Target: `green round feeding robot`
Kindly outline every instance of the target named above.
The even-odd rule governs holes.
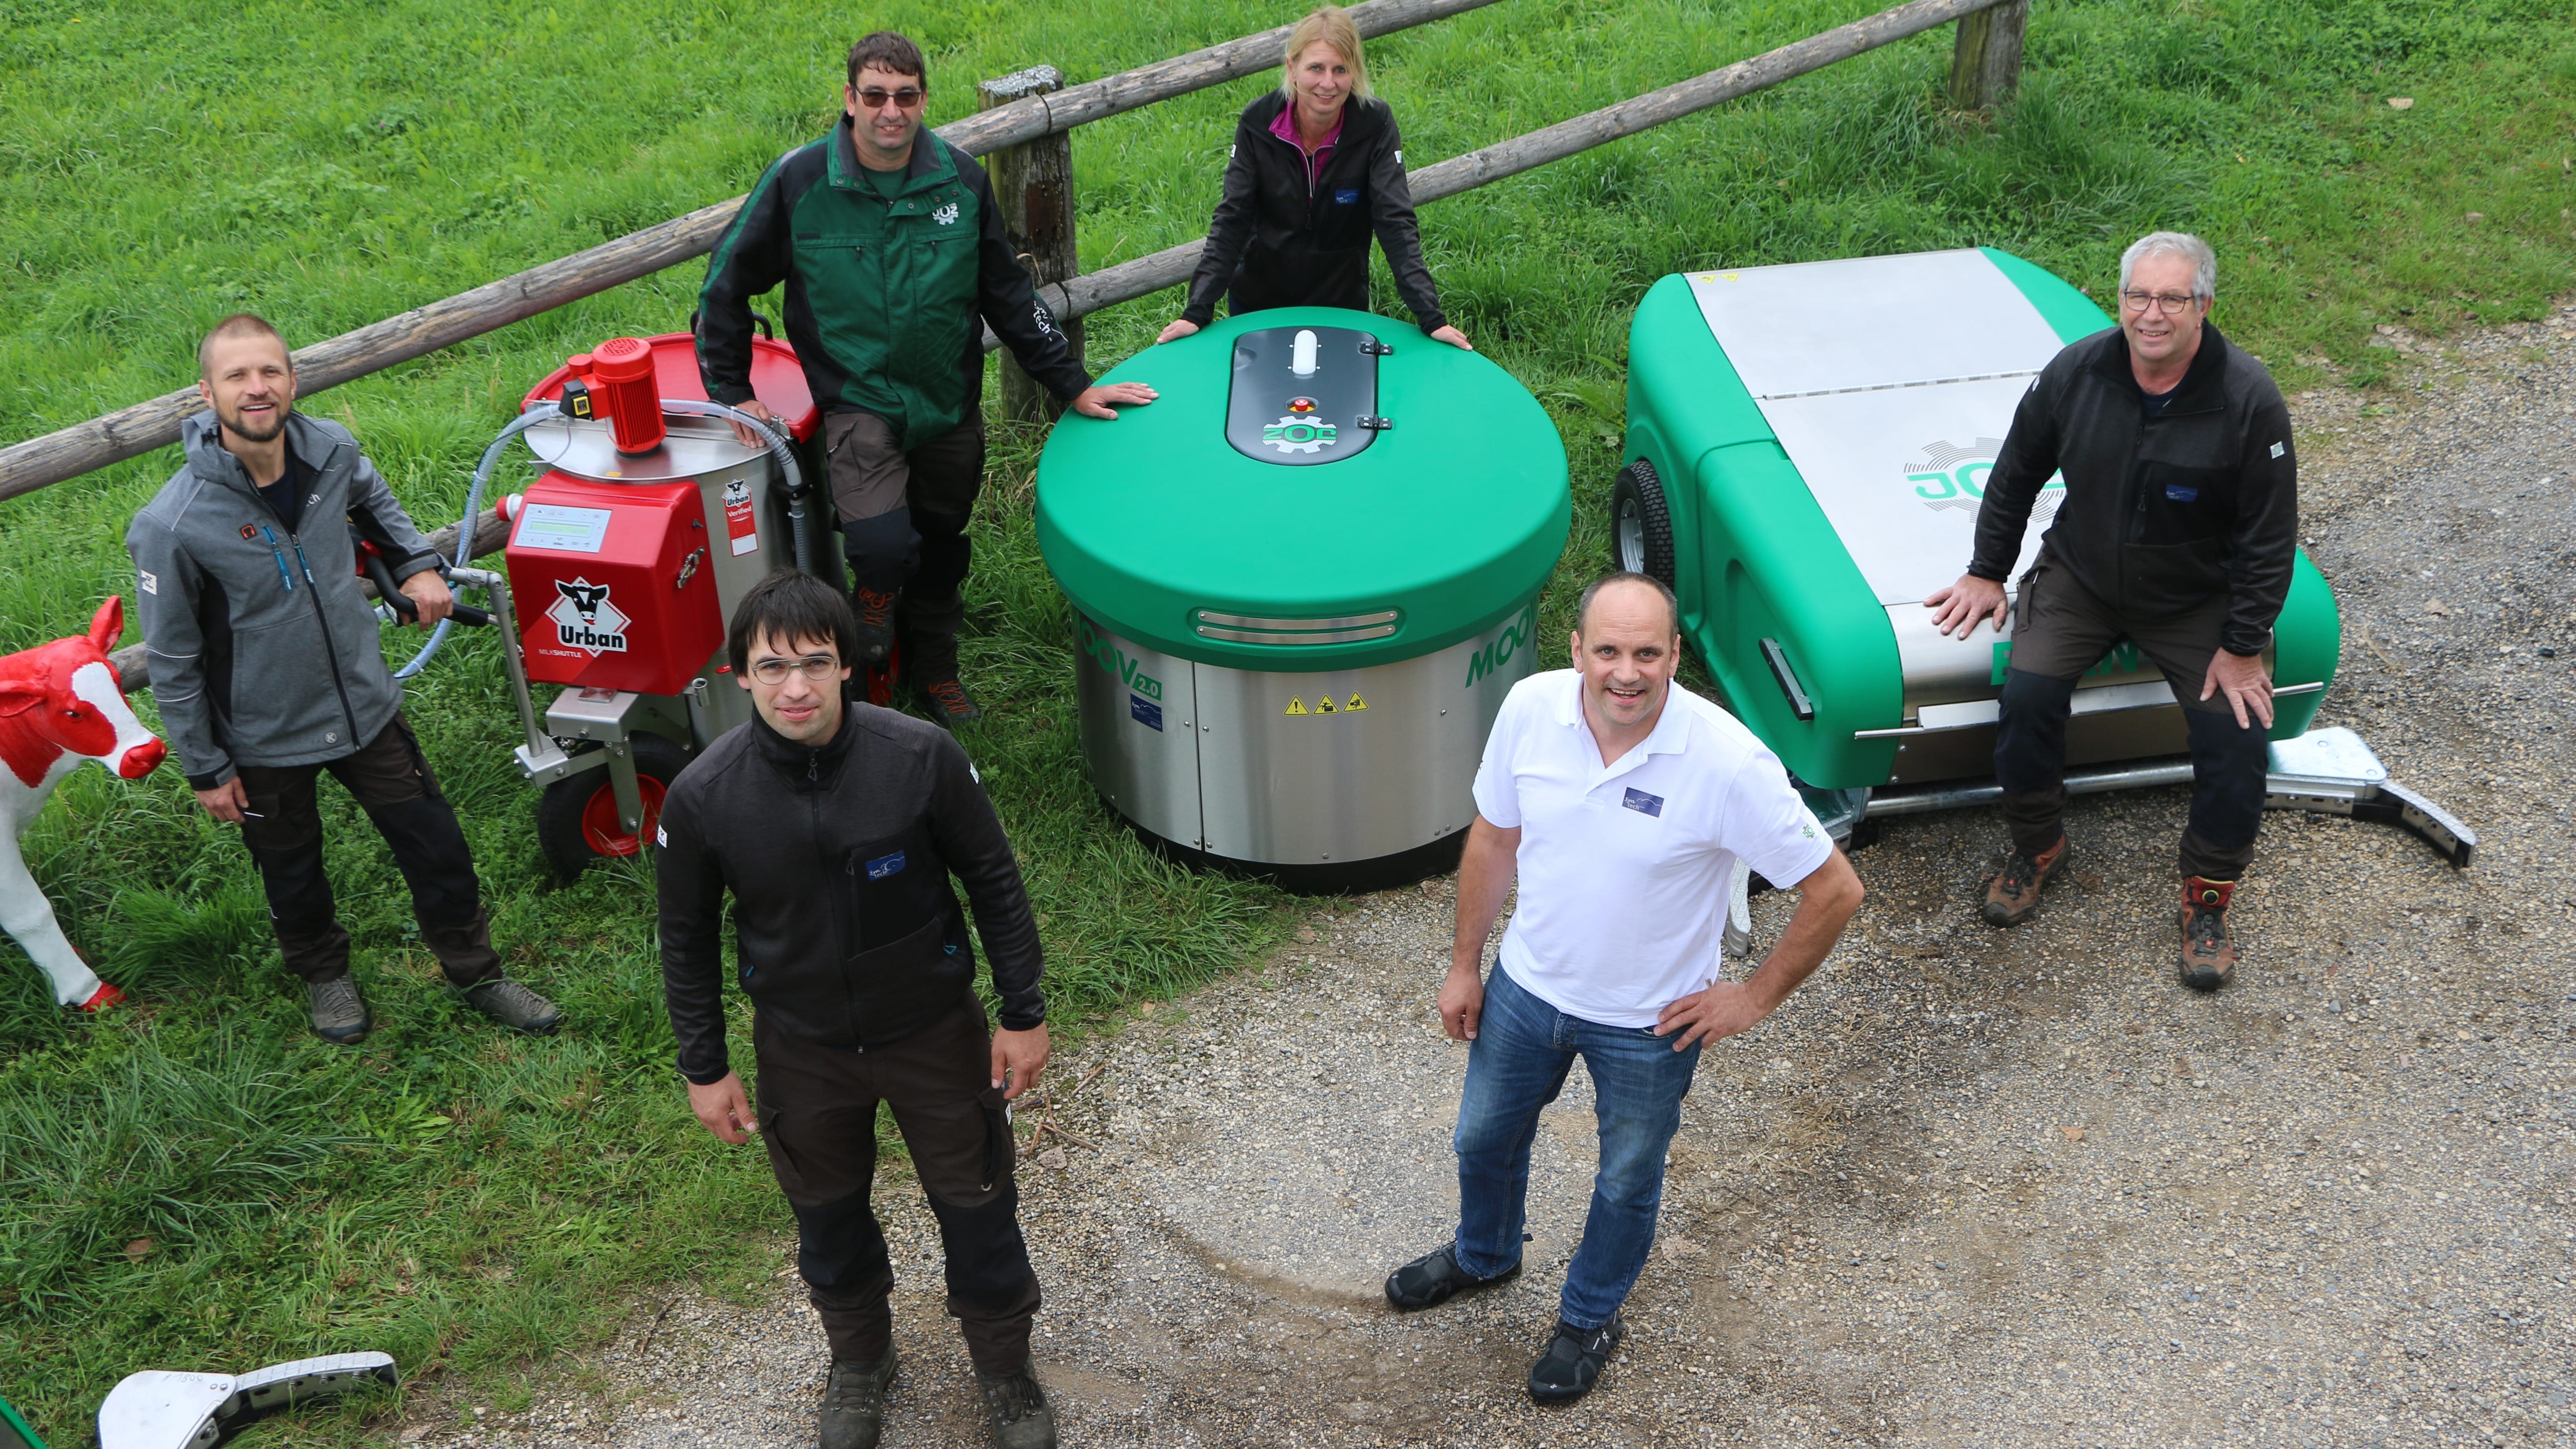
[[[1056,427],[1037,471],[1037,529],[1044,558],[1075,608],[1080,729],[1095,788],[1112,808],[1175,855],[1271,874],[1294,889],[1356,889],[1414,878],[1452,865],[1474,811],[1470,789],[1487,730],[1510,686],[1533,671],[1536,596],[1562,552],[1571,522],[1565,454],[1554,424],[1525,389],[1492,362],[1366,312],[1288,307],[1232,318],[1134,357],[1102,379],[1152,381],[1161,399],[1108,422],[1069,416]]]

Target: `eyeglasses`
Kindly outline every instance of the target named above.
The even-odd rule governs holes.
[[[859,102],[867,110],[880,110],[890,102],[906,111],[922,106],[926,94],[923,89],[906,87],[890,91],[880,87],[871,87],[857,92]]]
[[[2191,306],[2198,298],[2188,294],[2150,293],[2141,290],[2122,290],[2120,297],[2126,309],[2133,313],[2144,313],[2152,306],[2166,314],[2180,313]]]
[[[792,673],[800,674],[809,682],[821,683],[835,677],[841,668],[840,661],[832,654],[817,654],[795,660],[773,657],[764,658],[751,667],[750,673],[759,684],[774,687],[783,685]]]

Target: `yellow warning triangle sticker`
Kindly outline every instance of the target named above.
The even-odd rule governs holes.
[[[1354,712],[1366,710],[1368,707],[1360,695],[1353,693],[1345,710]]]
[[[1291,702],[1282,713],[1289,716],[1298,716],[1308,714],[1301,697],[1293,697]]]
[[[1329,695],[1319,699],[1315,712],[1320,714],[1337,712],[1337,707]]]

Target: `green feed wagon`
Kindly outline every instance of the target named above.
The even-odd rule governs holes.
[[[2011,641],[1985,625],[1966,639],[1942,636],[1922,601],[1965,570],[1985,476],[2029,382],[2064,345],[2113,324],[2082,292],[2034,264],[1991,248],[1667,275],[1647,292],[1631,325],[1625,459],[1611,498],[1614,558],[1675,587],[1686,633],[1735,713],[1777,753],[1840,835],[1863,819],[1990,801],[1994,724]],[[2391,781],[2366,745],[2346,729],[2309,730],[2340,658],[2339,616],[2331,588],[2303,552],[2275,632],[2272,804],[2381,819],[2413,829],[2460,866],[2476,845],[2467,827]],[[2079,684],[2068,730],[2069,789],[2079,793],[2189,780],[2180,708],[2162,675],[2125,642]],[[2029,566],[2064,490],[2054,478],[2039,495],[2014,579]]]
[[[1075,609],[1080,732],[1094,787],[1111,808],[1174,855],[1270,874],[1296,889],[1349,889],[1417,877],[1452,865],[1475,812],[1470,790],[1486,734],[1510,686],[1533,671],[1535,598],[1561,556],[1571,519],[1564,450],[1552,421],[1523,388],[1492,362],[1366,312],[1301,307],[1247,314],[1135,356],[1102,379],[1150,381],[1161,397],[1110,422],[1066,417],[1039,461],[1036,522],[1043,556]]]

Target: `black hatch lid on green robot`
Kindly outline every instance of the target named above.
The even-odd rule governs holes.
[[[1391,348],[1366,331],[1334,327],[1301,328],[1279,327],[1247,331],[1235,341],[1226,425],[1227,442],[1240,454],[1269,463],[1300,467],[1335,462],[1365,450],[1392,423],[1377,412],[1377,363]]]

